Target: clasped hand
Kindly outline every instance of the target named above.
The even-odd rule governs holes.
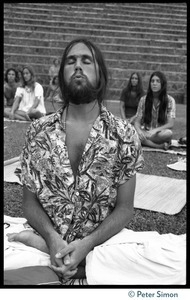
[[[58,275],[64,279],[68,279],[75,275],[76,274],[78,269],[77,268],[80,263],[86,256],[90,250],[90,248],[88,251],[88,248],[84,240],[76,240],[67,245],[57,253],[56,253],[55,257],[57,266],[53,265],[51,265],[51,267]]]

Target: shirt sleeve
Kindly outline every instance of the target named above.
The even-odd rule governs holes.
[[[168,106],[167,113],[167,117],[174,118],[176,117],[176,106],[174,98],[169,95],[168,96]]]
[[[17,87],[15,95],[15,97],[22,97],[23,95],[23,88],[21,87]]]
[[[141,121],[144,117],[144,113],[145,101],[145,97],[147,96],[144,96],[140,98],[139,103],[137,109],[136,117],[140,119]]]
[[[116,185],[118,186],[124,183],[134,176],[134,175],[144,167],[144,161],[141,144],[137,133],[133,125],[132,125],[128,123],[125,129],[125,134],[121,141],[119,145],[118,159],[117,163],[115,167],[116,175]]]
[[[37,97],[41,99],[43,96],[43,88],[40,84],[36,84],[34,94],[35,92],[35,97]]]
[[[35,168],[34,165],[36,153],[36,144],[34,138],[36,134],[36,129],[34,123],[33,125],[34,121],[29,127],[26,133],[25,139],[25,143],[20,156],[21,168],[21,170],[19,178],[22,184],[26,186],[31,192],[36,193],[37,188],[36,190],[38,179],[38,173]]]

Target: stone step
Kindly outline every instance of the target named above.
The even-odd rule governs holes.
[[[138,71],[142,75],[144,87],[146,90],[151,73],[155,70],[160,70],[165,73],[168,80],[168,92],[178,97],[184,95],[186,80],[186,44],[187,36],[186,31],[187,17],[186,12],[187,8],[185,3],[89,3],[4,3],[4,67],[28,64],[33,65],[36,71],[37,77],[43,84],[46,89],[49,81],[48,75],[48,71],[53,58],[57,56],[61,57],[66,44],[71,40],[80,36],[88,38],[98,45],[103,53],[109,70],[109,81],[107,99],[115,100],[120,98],[121,91],[127,83],[129,77],[133,71]]]
[[[178,40],[179,37],[185,40],[186,38],[186,32],[178,34],[176,33],[170,34],[157,32],[157,31],[150,30],[150,32],[144,31],[140,32],[135,30],[127,31],[121,30],[123,31],[104,29],[105,30],[100,30],[89,27],[83,28],[78,28],[66,25],[62,28],[58,27],[44,26],[43,25],[37,26],[34,25],[26,27],[24,24],[4,24],[4,32],[9,35],[13,36],[17,36],[19,32],[19,36],[36,36],[37,38],[41,38],[41,35],[44,34],[44,38],[51,38],[51,36],[58,35],[63,38],[66,33],[72,35],[74,34],[80,36],[86,36],[87,34],[93,37],[97,35],[108,36],[113,38],[117,37],[128,37],[143,38],[173,40]],[[47,32],[43,31],[47,29]]]
[[[95,15],[89,15],[89,12],[87,15],[83,16],[78,15],[78,11],[72,11],[72,16],[68,14],[66,10],[61,13],[58,11],[54,11],[51,16],[52,20],[56,22],[64,22],[68,20],[71,21],[77,17],[77,21],[80,22],[84,21],[88,23],[91,22],[97,22],[116,25],[118,24],[118,20],[120,25],[124,25],[130,22],[135,22],[139,23],[139,22],[151,25],[157,23],[170,26],[170,24],[174,26],[178,25],[180,29],[186,27],[186,18],[176,18],[172,18],[166,17],[162,17],[162,15],[158,18],[157,14],[151,16],[147,16],[147,13],[139,12],[138,11],[134,12],[130,12],[126,11],[124,15],[120,14],[119,17],[113,15],[107,14],[102,17],[99,14]],[[12,14],[10,10],[5,8],[4,13],[4,18],[7,19],[17,19],[29,18],[35,20],[39,20],[50,21],[49,11],[46,13],[42,12],[38,12],[32,13],[29,11],[15,11]],[[64,21],[62,20],[64,16]]]
[[[136,52],[132,52],[112,51],[102,50],[103,53],[105,58],[110,59],[125,60],[130,61],[139,60],[148,60],[157,62],[162,61],[162,62],[166,62],[170,61],[172,63],[186,64],[186,55],[179,55],[163,54],[159,53],[159,54],[155,53],[151,54],[148,52],[144,53]],[[23,45],[12,45],[8,44],[8,45],[4,44],[4,49],[5,55],[10,52],[16,54],[17,52],[20,54],[24,55],[29,54],[33,56],[37,53],[38,57],[46,57],[49,59],[50,56],[61,56],[63,49],[51,48],[42,48],[38,47],[38,48],[30,46],[31,47],[23,47]]]
[[[109,88],[118,90],[116,89],[122,90],[126,85],[126,81],[124,81],[124,78],[110,78],[109,81]],[[171,81],[170,78],[167,78],[167,83],[168,91],[172,91],[181,90],[184,88],[184,82],[182,81]],[[147,90],[150,76],[142,76],[143,86],[145,90]]]
[[[26,39],[25,40],[16,38],[11,40],[7,38],[7,41],[4,38],[4,51],[6,52],[11,51],[11,48],[20,50],[20,48],[29,47],[32,52],[33,50],[33,53],[37,52],[43,54],[47,53],[52,56],[53,55],[59,55],[61,54],[68,43],[67,41],[61,42],[46,42],[43,40],[41,40],[41,44],[40,46],[40,41]],[[132,53],[136,52],[139,53],[145,53],[173,55],[184,56],[186,55],[186,49],[182,48],[164,47],[149,46],[135,45],[126,45],[110,44],[102,43],[97,45],[100,47],[101,51],[105,51],[118,53],[116,52]],[[10,43],[6,42],[10,41]]]
[[[156,23],[150,24],[147,22],[137,22],[136,20],[132,22],[125,22],[125,25],[115,24],[107,24],[95,22],[94,24],[92,20],[90,21],[91,27],[95,30],[99,30],[103,31],[107,30],[116,32],[120,31],[121,32],[135,31],[140,32],[146,31],[147,32],[156,32],[166,34],[179,35],[186,36],[186,26],[176,26],[172,24],[166,24]],[[33,20],[30,18],[25,19],[21,19],[9,18],[4,21],[4,27],[7,28],[12,25],[18,27],[16,28],[22,29],[21,25],[22,26],[31,28],[34,30],[39,29],[37,30],[42,30],[47,27],[50,31],[59,32],[67,27],[77,29],[79,28],[84,30],[88,29],[86,28],[89,24],[89,22],[84,22],[74,21],[71,18],[71,16],[69,16],[70,21],[66,20],[61,22],[57,22],[54,20]],[[64,25],[67,24],[67,26]]]
[[[149,16],[149,15],[153,15],[158,18],[164,16],[168,18],[173,16],[175,13],[175,18],[179,17],[183,18],[186,13],[186,4],[179,5],[175,5],[175,9],[173,4],[169,5],[154,3],[148,3],[146,6],[146,3],[138,3],[137,5],[133,3],[125,3],[123,6],[120,2],[115,5],[107,5],[107,3],[98,3],[98,6],[96,6],[96,3],[90,4],[92,3],[79,3],[81,4],[73,3],[50,4],[46,3],[17,3],[14,5],[5,3],[7,8],[15,10],[16,9],[24,11],[25,10],[29,10],[32,12],[40,11],[44,13],[50,11],[52,12],[65,11],[69,13],[72,9],[72,12],[79,12],[84,14],[86,13],[91,14],[101,14],[107,12],[112,15],[124,16],[128,12],[136,14],[134,15],[145,13]]]
[[[129,28],[133,29],[134,28],[141,28],[145,30],[150,28],[158,30],[162,32],[167,31],[165,32],[171,31],[180,32],[186,30],[186,24],[179,23],[175,24],[169,20],[166,22],[156,19],[152,21],[134,19],[134,17],[127,18],[122,20],[123,19],[116,20],[105,18],[95,18],[85,17],[87,18],[77,16],[77,22],[72,19],[70,15],[65,15],[55,16],[57,15],[52,16],[52,19],[48,18],[48,19],[45,18],[41,19],[38,15],[34,14],[27,15],[28,13],[23,16],[23,12],[20,16],[16,16],[12,17],[10,14],[5,14],[6,21],[3,23],[15,23],[13,24],[22,23],[32,25],[39,25],[37,24],[48,26],[53,26],[55,27],[67,24],[78,27],[78,26],[82,27],[86,26],[90,21],[92,27],[104,29],[107,28],[111,29],[124,30]]]
[[[108,64],[109,80],[120,81],[120,79],[123,83],[124,86],[128,80],[129,80],[130,76],[133,72],[139,72],[144,80],[144,84],[148,82],[151,74],[152,74],[153,70],[152,69],[148,70],[144,70],[136,68],[135,69],[131,69],[127,68],[127,69],[118,68],[114,68],[109,65]],[[49,81],[49,77],[48,73],[49,69],[49,64],[43,65],[42,64],[30,63],[34,68],[37,75],[44,83],[48,83]],[[176,83],[174,82],[179,82],[180,84],[186,82],[187,78],[186,72],[171,72],[166,70],[162,70],[165,74],[167,78],[171,82]],[[16,67],[17,65],[18,67],[18,60],[15,62],[11,62],[11,65],[7,62],[5,62],[5,67],[7,68],[12,65]],[[138,65],[138,62],[135,63]],[[51,61],[48,62],[51,63]]]
[[[121,38],[115,37],[114,41],[111,37],[102,37],[97,35],[96,37],[93,37],[94,42],[100,45],[101,49],[104,47],[109,50],[114,49],[123,49],[125,52],[128,48],[135,47],[141,47],[143,52],[145,48],[152,49],[163,49],[163,48],[167,50],[171,49],[171,51],[183,51],[179,53],[186,53],[186,39],[181,39],[177,41],[171,41],[173,40],[168,41],[164,40],[141,39],[141,38],[137,39],[133,37],[128,37],[130,38],[125,37]],[[61,40],[59,35],[55,35],[52,39],[43,38],[34,38],[18,36],[9,36],[5,30],[4,39],[4,43],[19,44],[31,46],[40,46],[62,48],[63,50],[65,46],[70,40],[70,34],[65,34],[64,40]],[[89,38],[91,36],[85,35]]]
[[[175,71],[180,72],[186,72],[186,64],[173,63],[169,62],[159,62],[161,61],[156,62],[153,58],[153,61],[147,60],[148,61],[143,60],[141,61],[133,60],[135,61],[121,60],[116,59],[110,58],[112,59],[107,59],[105,58],[106,63],[107,61],[107,66],[109,66],[113,68],[130,69],[138,69],[136,68],[143,70],[157,70],[175,72]],[[29,64],[33,63],[34,64],[40,64],[43,66],[49,66],[52,62],[52,60],[55,56],[34,55],[28,54],[12,53],[8,52],[10,53],[4,53],[4,59],[5,63],[9,64],[13,64],[22,65],[27,63]]]
[[[111,78],[117,78],[123,80],[125,85],[127,80],[129,80],[130,76],[133,72],[139,72],[144,80],[147,82],[149,81],[150,76],[154,70],[144,70],[136,68],[137,69],[132,69],[126,68],[128,69],[116,68],[109,68]],[[163,70],[162,70],[165,74],[168,80],[175,82],[186,82],[187,78],[187,76],[186,72],[170,72],[165,69]]]
[[[105,98],[105,101],[112,100],[119,101],[121,94],[121,89],[113,89],[109,88],[107,91]],[[173,96],[176,101],[176,103],[185,103],[183,102],[184,94],[184,90],[183,92],[173,91],[169,91],[168,89],[168,94],[172,96]]]

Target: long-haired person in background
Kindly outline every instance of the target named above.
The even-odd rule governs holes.
[[[36,119],[41,117],[46,114],[46,110],[44,105],[44,101],[43,88],[37,81],[36,83],[35,74],[33,68],[30,66],[24,66],[22,72],[23,81],[21,86],[18,87],[15,94],[15,99],[12,108],[6,111],[6,117],[9,117],[10,119],[25,120],[31,121],[31,119]]]
[[[126,120],[127,118],[130,123],[134,124],[135,117],[137,110],[138,104],[141,97],[145,94],[143,89],[142,80],[140,74],[137,72],[133,72],[130,77],[127,85],[122,91],[120,99],[120,111],[121,117]]]
[[[142,145],[143,145],[155,148],[159,148],[167,150],[170,145],[172,137],[172,129],[174,125],[174,121],[176,113],[176,107],[174,98],[167,94],[167,81],[165,75],[159,71],[154,71],[150,77],[148,89],[147,94],[141,98],[138,106],[136,119],[135,122],[135,127],[139,135]]]
[[[12,68],[8,68],[5,73],[4,91],[4,106],[10,108],[13,104],[16,91],[16,90],[18,86],[18,80],[19,82],[18,74],[17,70],[15,68],[11,67]]]

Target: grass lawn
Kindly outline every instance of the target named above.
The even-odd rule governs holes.
[[[175,215],[168,215],[161,213],[134,208],[134,219],[128,224],[127,228],[137,231],[157,231],[160,233],[167,233],[182,234],[186,232],[186,205],[181,211],[181,212]],[[186,172],[172,170],[167,167],[167,164],[172,163],[177,161],[177,155],[155,152],[144,152],[145,166],[141,173],[181,179],[186,179]],[[30,123],[24,123],[4,121],[4,160],[6,160],[20,155],[24,141],[24,135]],[[22,187],[18,184],[4,182],[4,214],[11,216],[20,217],[24,216],[21,208],[22,200]],[[173,130],[174,134],[173,138],[176,139],[186,136],[186,105],[180,104],[176,104],[176,116],[175,125]],[[116,115],[119,115],[119,107],[118,103],[105,103],[108,108]],[[48,102],[47,105],[47,110],[51,112],[52,108]]]

